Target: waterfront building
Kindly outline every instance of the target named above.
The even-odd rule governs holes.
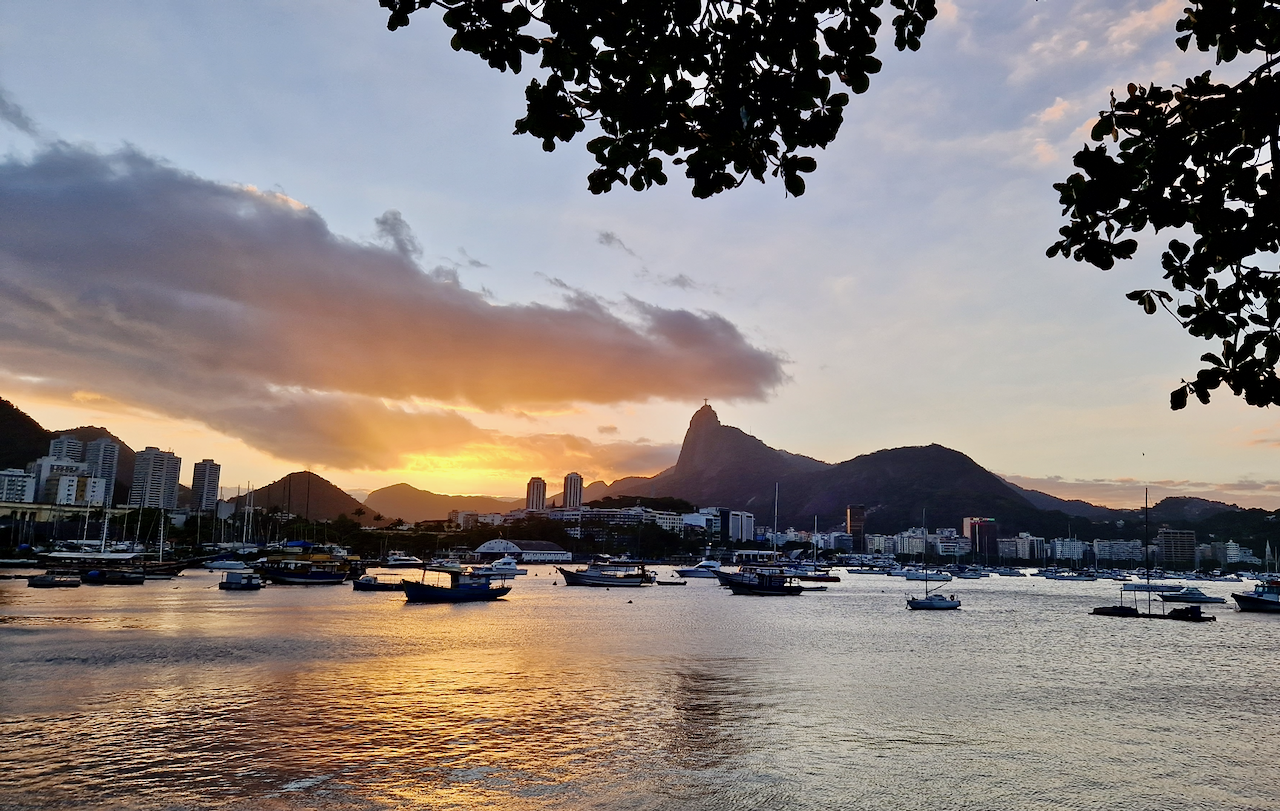
[[[546,508],[546,485],[544,480],[539,477],[532,477],[527,484],[525,510],[532,512],[543,512]]]
[[[10,469],[0,470],[0,502],[34,503],[36,493],[36,476],[21,469],[14,468]]]
[[[1168,567],[1173,566],[1188,566],[1194,564],[1196,540],[1194,531],[1166,529],[1158,530],[1155,541],[1160,557],[1161,565]]]
[[[88,467],[85,463],[64,457],[44,456],[30,463],[27,467],[27,472],[35,477],[35,500],[52,504],[58,487],[58,479],[64,476],[80,476],[88,474]]]
[[[565,476],[564,480],[562,500],[562,507],[568,509],[576,508],[582,505],[583,493],[583,477],[574,471]]]
[[[1051,556],[1055,559],[1068,559],[1074,561],[1079,561],[1085,558],[1085,547],[1092,549],[1090,544],[1073,538],[1058,538],[1050,541],[1050,548]]]
[[[165,509],[175,509],[177,504],[178,479],[181,465],[181,458],[168,451],[162,451],[155,447],[149,446],[136,455],[133,481],[129,501],[129,507],[139,507]]]
[[[84,461],[84,444],[72,434],[63,434],[50,441],[49,456],[65,458],[75,461]]]
[[[996,519],[976,517],[965,517],[963,521],[963,536],[969,539],[973,551],[981,556],[990,557],[998,557],[999,553],[998,546]]]
[[[104,505],[110,506],[114,504],[114,492],[117,479],[120,449],[120,445],[108,437],[103,437],[85,444],[83,460],[88,465],[88,475],[103,479],[105,483]]]
[[[451,510],[448,516],[448,522],[454,525],[463,531],[473,529],[477,526],[478,522],[479,513],[474,511],[469,511]]]
[[[1115,541],[1097,540],[1093,544],[1097,560],[1122,561],[1143,561],[1143,556],[1142,542],[1137,540],[1127,541]]]
[[[524,563],[551,563],[572,561],[572,554],[553,542],[525,540],[494,539],[483,543],[474,550],[474,554],[484,556],[490,555],[497,556],[509,555]]]
[[[196,512],[211,512],[215,509],[219,493],[220,465],[210,459],[206,459],[193,465],[193,473],[190,508]]]

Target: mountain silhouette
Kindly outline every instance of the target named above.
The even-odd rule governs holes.
[[[409,522],[429,520],[445,520],[451,510],[470,511],[481,513],[504,513],[524,504],[485,496],[455,496],[439,494],[419,489],[405,483],[401,483],[372,491],[364,501],[369,513],[378,512],[389,518],[400,518]]]
[[[269,512],[278,510],[310,520],[332,520],[343,514],[365,525],[373,526],[374,510],[362,507],[361,503],[331,482],[309,471],[292,472],[271,484],[252,490],[254,508]],[[239,510],[247,495],[230,498]],[[356,510],[362,510],[368,513],[362,516],[356,515]]]

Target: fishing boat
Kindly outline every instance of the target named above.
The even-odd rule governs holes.
[[[223,578],[218,585],[219,590],[238,591],[253,591],[260,590],[263,586],[262,577],[256,573],[252,572],[229,571],[224,573]]]
[[[657,578],[657,573],[648,570],[643,564],[619,560],[615,561],[592,563],[586,569],[570,570],[560,566],[555,567],[564,577],[566,586],[619,587],[636,587],[652,585]]]
[[[380,581],[376,575],[365,575],[351,582],[354,591],[363,591],[367,592],[378,591],[404,591],[403,581],[392,582]]]
[[[716,576],[722,586],[729,588],[734,595],[766,596],[792,596],[801,594],[808,589],[796,582],[797,578],[781,566],[742,565],[737,572],[716,571]]]
[[[1237,604],[1240,611],[1245,612],[1262,612],[1275,613],[1280,612],[1280,580],[1269,580],[1258,583],[1251,593],[1232,593],[1231,597]]]
[[[505,585],[505,576],[482,573],[477,573],[473,570],[436,567],[427,567],[423,572],[423,581],[401,580],[407,603],[458,603],[496,600],[505,596],[511,591],[511,586]],[[437,583],[426,583],[426,573],[430,571],[437,573]],[[444,585],[441,575],[447,576],[448,585]],[[498,580],[500,584],[494,585],[493,580]]]

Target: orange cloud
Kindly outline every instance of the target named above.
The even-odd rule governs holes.
[[[779,357],[750,345],[735,326],[717,314],[659,307],[632,298],[614,302],[567,288],[558,307],[538,303],[499,305],[462,285],[453,269],[419,267],[420,247],[398,212],[377,219],[382,245],[360,244],[333,234],[317,212],[285,196],[206,181],[128,149],[110,155],[56,143],[26,162],[13,157],[0,163],[0,371],[43,393],[89,391],[106,400],[208,425],[280,458],[349,469],[387,469],[407,455],[449,457],[514,441],[481,428],[457,411],[541,411],[646,400],[761,399],[785,380]],[[582,439],[535,437],[516,442],[518,452],[558,458],[604,457],[646,456],[619,443],[596,446]]]

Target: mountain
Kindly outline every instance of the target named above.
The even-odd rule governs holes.
[[[523,506],[523,502],[514,502],[510,500],[481,496],[455,496],[439,494],[419,489],[403,483],[372,491],[365,500],[366,509],[373,513],[380,513],[389,519],[398,518],[411,522],[430,520],[445,520],[451,510],[470,511],[481,513],[504,513]]]
[[[1024,497],[1033,505],[1042,510],[1057,510],[1071,516],[1086,518],[1092,521],[1113,521],[1119,519],[1129,519],[1133,516],[1131,512],[1095,505],[1085,501],[1076,499],[1069,500],[1056,497],[1042,492],[1021,487],[1006,480],[1005,484]]]
[[[37,422],[10,402],[0,397],[0,469],[17,468],[25,468],[26,464],[46,454],[52,435]]]
[[[772,524],[776,484],[779,527],[812,528],[815,515],[822,530],[844,524],[846,506],[865,506],[867,532],[895,532],[927,521],[930,527],[960,526],[966,516],[995,517],[1004,532],[1030,531],[1063,534],[1066,518],[1040,509],[1024,495],[962,453],[937,445],[882,450],[833,465],[776,449],[734,427],[722,425],[711,406],[703,406],[692,417],[677,464],[650,478],[628,478],[611,484],[606,492],[594,491],[592,497],[633,495],[682,498],[702,506],[717,506],[753,511],[759,524]]]
[[[277,509],[311,520],[332,520],[343,514],[365,525],[373,525],[372,517],[373,511],[327,480],[308,471],[291,473],[271,484],[252,490],[253,506],[268,511]],[[246,495],[229,499],[239,507]],[[356,513],[358,509],[367,514],[361,516]]]
[[[1166,497],[1150,509],[1150,520],[1155,521],[1176,521],[1197,522],[1221,513],[1230,512],[1240,512],[1241,508],[1235,505],[1194,497]]]

